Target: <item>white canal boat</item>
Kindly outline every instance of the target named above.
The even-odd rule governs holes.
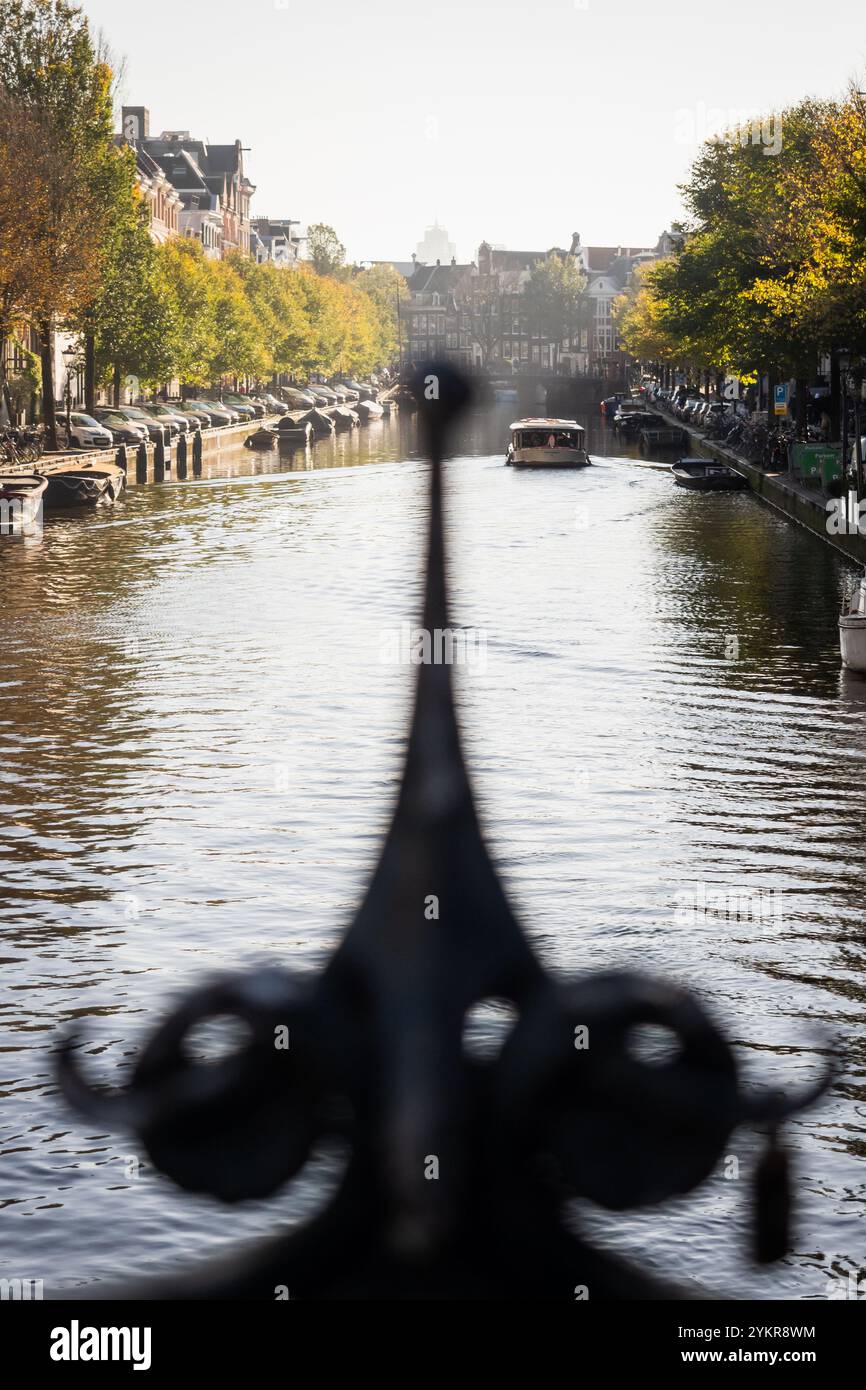
[[[506,463],[518,467],[548,468],[577,467],[592,463],[585,446],[585,429],[574,420],[539,417],[522,419],[512,423],[510,427],[510,441],[506,455]]]
[[[853,594],[849,611],[840,615],[839,622],[840,647],[843,666],[851,670],[866,673],[866,575],[859,580]]]

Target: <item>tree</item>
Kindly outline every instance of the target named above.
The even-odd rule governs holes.
[[[317,274],[323,276],[337,276],[345,265],[345,248],[332,227],[326,224],[317,223],[309,226],[307,232],[307,248],[312,265]]]
[[[587,278],[575,257],[553,250],[533,267],[524,293],[529,316],[539,332],[546,336],[551,345],[561,345],[566,339],[570,342],[578,333],[583,320]]]
[[[396,358],[399,344],[398,303],[410,299],[409,290],[405,277],[391,265],[380,264],[361,271],[353,282],[356,289],[363,293],[371,300],[375,319],[376,365],[382,365],[393,362]]]
[[[119,404],[122,378],[133,373],[146,386],[155,386],[172,375],[179,352],[179,319],[173,294],[150,236],[146,209],[139,203],[133,208],[133,214],[118,231],[104,270],[100,292],[86,314],[85,325],[93,340],[95,373],[101,381],[112,380],[115,405]]]
[[[174,357],[174,372],[184,384],[198,386],[209,385],[211,364],[217,351],[216,294],[215,278],[200,243],[190,238],[175,237],[156,250],[158,273],[170,297],[177,327]]]
[[[637,270],[627,291],[617,298],[612,309],[620,340],[625,350],[641,362],[673,362],[682,355],[682,346],[672,335],[664,320],[666,305],[660,298],[651,269]]]
[[[62,0],[0,0],[0,86],[38,122],[44,137],[27,180],[41,186],[45,202],[36,227],[32,255],[33,281],[29,291],[29,310],[40,336],[44,420],[49,447],[56,448],[52,337],[55,324],[82,314],[98,293],[103,234],[113,180],[105,175],[112,159],[122,158],[112,139],[111,70],[95,51],[87,20],[79,7]]]
[[[47,214],[47,198],[44,183],[32,177],[46,140],[43,123],[0,87],[0,390],[11,420],[13,409],[6,376],[6,346],[19,321],[25,316],[33,297],[36,265],[36,246],[41,222]]]
[[[231,259],[234,270],[240,278],[253,313],[267,358],[267,372],[273,376],[296,372],[310,348],[312,332],[296,270],[290,267],[274,265],[270,262],[259,264],[236,253]]]

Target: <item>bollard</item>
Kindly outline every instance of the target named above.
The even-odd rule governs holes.
[[[136,482],[145,484],[148,480],[148,445],[146,440],[142,440],[138,446],[137,450],[136,465]]]
[[[196,430],[193,441],[193,470],[194,476],[200,476],[202,469],[202,434],[201,430]]]
[[[166,469],[166,452],[164,434],[156,441],[154,448],[154,480],[158,482],[164,481]]]
[[[188,443],[186,434],[181,434],[178,438],[176,447],[177,469],[177,477],[182,480],[187,477],[187,459]]]
[[[116,457],[117,465],[126,473],[128,469],[128,458],[126,445],[120,445],[117,450]]]

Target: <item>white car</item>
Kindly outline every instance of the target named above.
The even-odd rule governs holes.
[[[105,426],[88,414],[77,412],[71,412],[71,430],[67,432],[67,423],[65,414],[58,419],[58,431],[59,441],[66,447],[95,448],[110,448],[113,444],[113,436]]]

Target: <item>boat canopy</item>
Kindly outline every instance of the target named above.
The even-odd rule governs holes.
[[[522,419],[514,422],[510,425],[511,432],[527,429],[565,429],[585,433],[584,427],[574,420],[545,417],[534,417]]]
[[[585,432],[582,426],[572,420],[562,420],[545,418],[519,420],[511,425],[512,444],[515,449],[573,449],[582,450]]]

